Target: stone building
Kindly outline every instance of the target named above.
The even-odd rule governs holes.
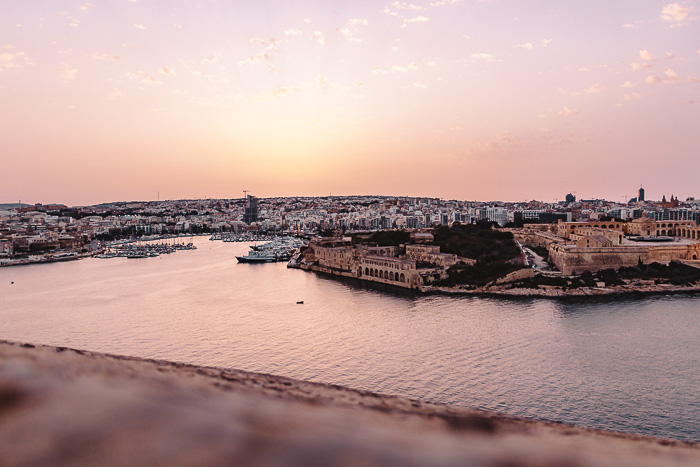
[[[406,245],[406,256],[420,262],[426,262],[447,268],[457,263],[457,255],[446,253],[440,253],[440,247],[436,245]]]

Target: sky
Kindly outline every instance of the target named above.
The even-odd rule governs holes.
[[[462,200],[562,200],[569,191],[580,198],[629,199],[643,184],[647,199],[700,196],[700,0],[588,0],[584,2],[500,0],[329,1],[147,0],[0,0],[0,202],[91,204],[110,201],[197,198],[240,198],[244,189],[260,197],[368,194],[437,197]]]

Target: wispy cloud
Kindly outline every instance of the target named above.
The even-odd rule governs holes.
[[[487,53],[474,53],[469,56],[473,60],[492,62],[495,60],[495,56],[491,54]]]
[[[580,114],[580,110],[572,109],[566,106],[564,106],[562,110],[557,113],[561,116],[568,117],[574,116]]]
[[[360,28],[364,26],[368,26],[369,22],[365,19],[353,18],[340,28],[338,28],[338,31],[351,41],[359,42],[362,40],[356,36],[360,33]]]
[[[672,3],[674,4],[669,4],[663,7],[661,14],[661,19],[667,22],[677,22],[685,20],[692,9],[692,7],[685,7],[677,3]]]
[[[167,67],[161,67],[160,69],[159,67],[159,72],[166,75],[170,75],[172,76],[176,75],[176,73],[174,69]]]
[[[314,31],[312,35],[313,35],[313,41],[319,45],[325,45],[326,43],[325,37],[321,31]]]
[[[636,71],[653,68],[651,67],[654,66],[650,63],[649,63],[634,62],[630,64],[630,68],[632,71]]]
[[[627,81],[621,85],[621,87],[626,88],[633,88],[637,86],[637,84],[631,81]]]
[[[650,61],[654,59],[653,54],[648,50],[640,50],[639,53],[639,59],[646,61]]]
[[[92,56],[93,59],[98,60],[114,61],[118,61],[122,58],[121,57],[117,55],[113,55],[97,53],[93,53]]]
[[[266,50],[275,52],[278,51],[277,43],[278,44],[280,40],[274,37],[270,39],[252,38],[249,41],[253,44],[263,46]]]
[[[424,16],[416,16],[418,17],[408,18],[403,20],[404,23],[418,23],[425,22],[429,21],[429,18]]]
[[[61,76],[65,79],[69,80],[73,80],[77,77],[78,69],[74,67],[64,63],[61,65],[60,72]]]
[[[125,76],[130,79],[137,80],[141,81],[141,82],[146,84],[159,85],[164,83],[161,80],[154,76],[146,72],[140,71],[136,72],[129,72],[125,73]]]
[[[141,30],[145,30],[148,28],[145,25],[141,24],[133,24],[133,28]]]
[[[216,63],[219,59],[219,54],[217,53],[212,53],[211,55],[205,56],[201,58],[200,63],[203,64],[209,64]]]
[[[598,93],[603,91],[607,88],[606,87],[599,83],[595,83],[595,84],[588,88],[584,90],[585,93],[592,94]]]

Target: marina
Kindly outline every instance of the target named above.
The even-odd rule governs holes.
[[[237,260],[242,263],[257,263],[276,262],[289,261],[298,249],[307,243],[300,239],[292,237],[276,237],[270,242],[265,243],[261,245],[253,245],[247,255],[243,256],[236,256]]]

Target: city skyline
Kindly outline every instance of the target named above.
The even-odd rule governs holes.
[[[115,201],[200,198],[238,198],[245,188],[262,197],[370,194],[509,201],[537,199],[548,203],[576,191],[579,198],[600,198],[621,201],[635,196],[642,183],[649,199],[696,196],[699,145],[700,42],[698,1],[600,1],[563,5],[558,2],[473,1],[357,2],[329,6],[328,2],[193,2],[175,5],[159,0],[17,2],[5,7],[0,24],[0,95],[4,104],[0,149],[5,176],[0,191],[0,202],[55,202],[78,206]]]

